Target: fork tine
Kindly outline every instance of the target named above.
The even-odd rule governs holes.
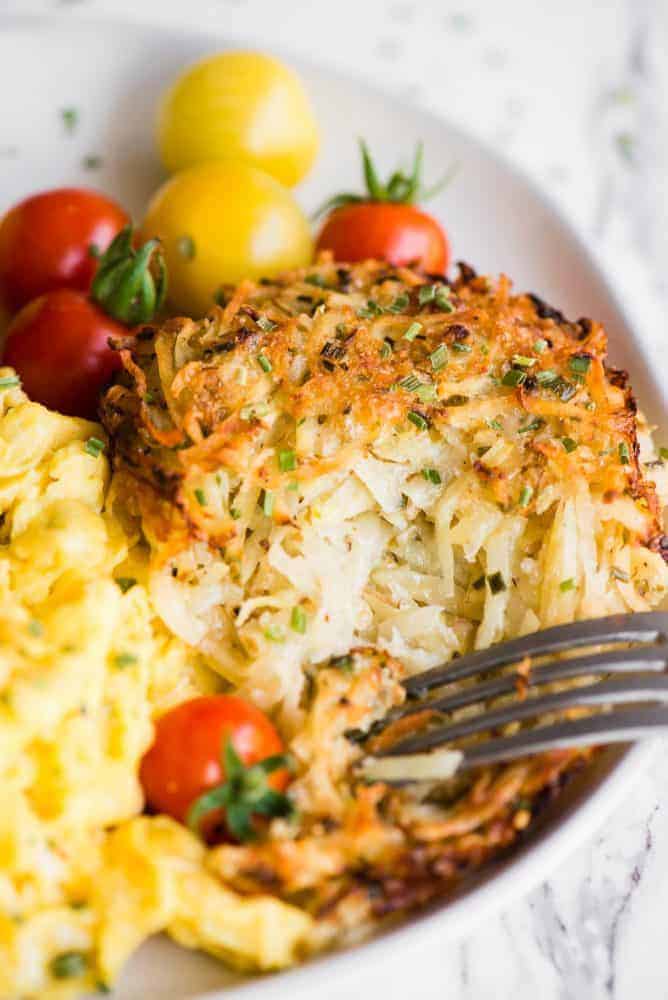
[[[550,750],[581,746],[628,742],[654,735],[665,735],[668,727],[668,706],[623,709],[621,708],[611,712],[574,720],[569,720],[531,730],[522,731],[512,736],[487,741],[464,751],[460,768],[488,765]]]
[[[597,674],[645,672],[649,670],[660,671],[668,667],[668,646],[616,650],[561,660],[532,668],[527,677],[527,682],[532,687],[577,677]],[[394,721],[399,718],[429,709],[445,713],[512,692],[516,687],[518,677],[516,673],[511,673],[472,685],[456,692],[421,701],[409,701],[388,715],[388,721]]]
[[[387,751],[387,756],[425,752],[464,737],[487,731],[506,724],[531,718],[548,712],[567,709],[576,706],[617,704],[629,702],[668,701],[668,676],[662,674],[658,676],[624,677],[601,681],[588,685],[532,697],[520,702],[516,701],[479,715],[434,728],[401,741]]]
[[[492,668],[503,666],[528,656],[536,656],[599,643],[613,644],[624,643],[665,643],[668,632],[668,612],[649,612],[612,616],[557,626],[496,645],[408,678],[403,683],[408,696],[417,697],[437,687],[453,681],[463,679]]]

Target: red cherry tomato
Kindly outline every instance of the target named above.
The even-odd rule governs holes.
[[[140,778],[149,806],[185,823],[192,806],[204,793],[222,785],[230,777],[226,772],[226,747],[229,741],[245,770],[283,752],[282,739],[271,722],[257,707],[237,696],[215,695],[199,697],[180,704],[166,713],[157,721],[154,743],[143,758],[140,768]],[[283,796],[274,796],[285,788],[289,779],[288,771],[283,767],[266,775],[266,784],[270,796],[283,800]],[[252,798],[248,798],[240,782],[234,801],[228,808],[247,809],[252,816]],[[215,819],[219,824],[224,812],[220,809],[206,817],[205,830],[210,831]],[[263,810],[267,816],[273,813]]]
[[[412,205],[377,201],[352,204],[336,209],[326,221],[317,239],[316,250],[331,250],[337,260],[351,262],[372,258],[384,260],[395,266],[414,264],[429,274],[444,274],[449,263],[450,251],[446,236],[436,219]]]
[[[23,308],[10,323],[2,362],[16,369],[21,378],[23,387],[30,398],[50,408],[69,415],[95,419],[100,391],[121,366],[119,354],[108,345],[109,338],[127,337],[128,329],[107,315],[83,293],[62,289],[42,296]]]
[[[0,224],[0,299],[9,312],[14,312],[36,297],[58,288],[70,288],[85,291],[89,289],[97,264],[90,252],[91,245],[102,253],[129,220],[122,208],[112,200],[92,190],[63,188],[44,192],[27,198],[11,208]]]

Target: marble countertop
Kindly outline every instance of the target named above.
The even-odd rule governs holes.
[[[501,148],[546,187],[588,239],[629,303],[632,316],[660,359],[668,294],[668,7],[666,0],[336,0],[151,0],[0,0],[0,11],[60,11],[65,18],[98,14],[171,24],[196,24],[261,47],[276,45],[356,75],[452,119]],[[479,927],[459,944],[445,944],[432,932],[378,966],[361,959],[356,975],[327,981],[319,995],[335,1000],[360,997],[432,1000],[664,1000],[668,997],[668,961],[665,942],[668,911],[668,747],[659,747],[653,764],[595,838],[581,848],[533,892]]]

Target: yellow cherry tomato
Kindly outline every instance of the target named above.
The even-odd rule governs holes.
[[[213,160],[232,159],[249,163],[264,170],[287,186],[294,186],[310,169],[318,150],[318,131],[309,101],[300,80],[294,72],[275,58],[256,52],[232,51],[206,58],[186,70],[176,81],[165,97],[159,116],[158,143],[165,167],[172,172],[194,164]]]
[[[290,192],[267,174],[244,163],[222,161],[197,165],[180,172],[166,182],[152,198],[142,229],[147,238],[156,237],[162,241],[169,275],[169,299],[175,310],[200,317],[211,308],[220,284],[275,275],[284,270],[307,265],[313,256],[312,240],[308,222]]]

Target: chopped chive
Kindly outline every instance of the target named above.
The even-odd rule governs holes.
[[[119,669],[123,669],[136,663],[138,658],[133,654],[126,652],[115,654],[113,660],[114,666]]]
[[[518,433],[525,433],[540,429],[544,425],[545,421],[539,417],[535,417],[526,424],[518,429]]]
[[[280,625],[270,624],[264,631],[264,635],[268,640],[276,642],[283,642],[285,638],[284,630]]]
[[[448,361],[448,350],[446,344],[441,344],[430,356],[431,365],[434,371],[439,371],[447,365]]]
[[[263,490],[261,495],[260,504],[263,511],[266,516],[271,517],[274,511],[275,499],[273,492],[267,490]]]
[[[414,372],[412,372],[397,383],[398,386],[410,392],[414,392],[419,388],[421,384],[420,380]]]
[[[569,367],[572,372],[583,374],[588,372],[591,364],[591,358],[586,355],[574,355],[569,358]]]
[[[305,612],[299,605],[292,608],[290,624],[293,631],[303,634],[306,631],[307,619]]]
[[[436,306],[443,311],[450,313],[454,312],[455,308],[449,297],[450,291],[442,286],[436,291],[435,302]]]
[[[276,329],[278,324],[274,322],[267,317],[263,316],[259,316],[256,322],[258,327],[264,332],[271,332]]]
[[[265,354],[261,353],[257,355],[257,359],[258,363],[264,372],[268,373],[272,371],[272,366],[271,361],[267,358]]]
[[[416,389],[416,394],[421,401],[425,403],[434,401],[437,397],[437,392],[436,387],[432,384],[422,384]]]
[[[578,446],[576,441],[569,437],[565,437],[560,440],[563,446],[567,453],[573,452]]]
[[[666,447],[660,447],[659,450],[659,456],[661,460],[668,460],[668,448]]]
[[[388,312],[397,314],[402,312],[410,303],[410,298],[406,293],[402,293],[396,297],[392,303],[387,309]]]
[[[619,443],[618,447],[618,451],[619,457],[621,464],[629,464],[630,460],[630,451],[627,442],[624,441]]]
[[[135,578],[123,577],[118,577],[115,581],[117,585],[123,594],[127,593],[133,587],[137,584],[137,580]]]
[[[393,352],[393,346],[391,342],[387,339],[385,339],[382,344],[379,352],[381,358],[385,359],[391,356]]]
[[[60,113],[63,124],[65,128],[69,133],[73,133],[77,126],[79,119],[79,113],[77,109],[73,107],[62,108]]]
[[[105,449],[105,443],[101,440],[95,437],[91,437],[85,442],[84,451],[96,459]]]
[[[506,590],[507,587],[502,574],[498,571],[487,576],[487,582],[492,594],[497,594]]]
[[[518,369],[509,369],[501,379],[501,384],[505,386],[516,387],[521,385],[526,379],[526,372]]]
[[[316,287],[323,288],[327,288],[326,279],[322,275],[315,273],[308,275],[304,278],[305,283],[307,283]]]
[[[537,353],[541,354],[545,351],[548,346],[548,342],[543,338],[539,338],[534,342],[533,346],[533,350]]]
[[[561,581],[559,585],[560,591],[564,593],[568,592],[575,589],[576,584],[574,578],[569,578]]]
[[[293,471],[296,467],[296,456],[294,451],[290,449],[284,449],[279,451],[278,460],[280,470],[284,472]]]
[[[204,492],[201,488],[196,488],[194,491],[194,495],[199,505],[203,507],[207,505],[207,501],[206,496]]]
[[[436,295],[438,286],[433,284],[431,285],[424,285],[420,287],[418,294],[418,300],[420,305],[424,305],[434,300]]]
[[[513,366],[523,368],[531,368],[537,363],[537,359],[518,354],[514,354],[511,361]]]
[[[420,430],[426,430],[429,426],[428,420],[422,415],[416,411],[412,410],[407,413],[407,419],[412,423]]]
[[[456,341],[451,344],[451,348],[454,352],[459,353],[472,353],[472,347],[468,344]]]
[[[177,240],[177,249],[179,254],[185,259],[192,260],[196,255],[196,247],[193,239],[189,234],[184,234]]]
[[[611,566],[611,576],[615,579],[621,582],[630,582],[630,574],[626,571],[616,566]]]
[[[293,480],[287,485],[287,489],[290,491],[297,491],[299,488],[299,483],[297,480]]]
[[[234,507],[230,507],[230,516],[235,520],[239,519],[241,517],[241,513],[238,508]]]
[[[417,335],[421,332],[422,328],[422,324],[418,322],[413,322],[403,334],[402,339],[406,340],[410,342],[414,340]]]
[[[368,299],[365,307],[360,308],[357,312],[357,317],[364,319],[369,319],[381,315],[383,311],[381,306],[373,299]]]
[[[0,390],[12,388],[19,387],[21,383],[19,375],[12,375],[10,376],[6,376],[0,377]]]
[[[63,979],[81,976],[85,972],[88,962],[85,953],[77,951],[67,951],[57,955],[50,961],[50,970],[55,979]]]
[[[541,385],[547,386],[556,382],[559,377],[555,371],[550,369],[546,369],[536,373],[535,376],[536,382]]]
[[[424,479],[431,483],[436,485],[441,484],[442,480],[440,474],[436,469],[432,468],[423,468],[422,473]]]
[[[499,431],[503,431],[503,427],[498,419],[486,419],[485,422],[487,426],[491,429]]]
[[[467,395],[459,394],[453,394],[443,399],[443,404],[446,406],[461,406],[465,405],[469,402],[469,398]]]
[[[526,508],[529,504],[532,498],[534,491],[532,486],[528,485],[524,485],[520,492],[519,499],[518,503],[521,508]]]

